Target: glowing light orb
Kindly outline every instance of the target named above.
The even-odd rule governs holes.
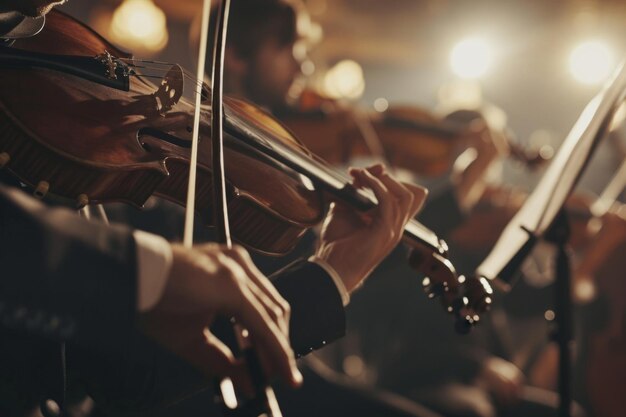
[[[374,108],[377,112],[381,112],[381,113],[385,111],[389,108],[389,104],[388,100],[382,97],[380,97],[375,100],[373,104]]]
[[[156,52],[164,48],[168,40],[168,34],[166,24],[166,18],[164,12],[159,8],[150,0],[125,0],[114,12],[110,28],[111,36],[114,41],[131,50],[136,50],[152,52]]]
[[[358,98],[363,94],[365,87],[364,74],[361,66],[356,62],[352,60],[341,60],[325,74],[323,85],[326,94],[333,98],[343,98],[354,99]]]
[[[481,38],[468,38],[456,44],[452,50],[450,56],[450,62],[453,72],[460,77],[469,79],[478,78],[486,74],[491,66],[493,59],[493,53],[489,44]]]
[[[573,49],[569,57],[569,70],[573,77],[578,81],[584,84],[598,84],[605,80],[610,74],[614,66],[613,58],[610,50],[606,44],[598,41],[587,41],[579,45]]]

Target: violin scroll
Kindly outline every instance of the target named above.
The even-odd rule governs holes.
[[[462,303],[463,299],[460,295],[462,281],[457,274],[453,264],[447,259],[447,246],[441,249],[446,251],[442,253],[432,252],[427,252],[419,248],[413,248],[409,256],[409,265],[425,275],[422,282],[424,291],[430,299],[440,298],[443,306],[447,311],[456,315],[465,305],[458,306],[459,299]]]
[[[413,248],[409,257],[409,264],[415,269],[421,272],[425,275],[423,282],[424,289],[429,298],[441,297],[444,308],[451,304],[457,298],[460,285],[455,268],[452,264],[445,256],[445,254],[433,253],[427,253],[417,248]]]
[[[466,334],[476,325],[480,322],[481,315],[490,309],[493,299],[493,290],[488,280],[484,277],[471,276],[469,277],[462,276],[458,278],[462,286],[461,294],[461,298],[455,302],[460,306],[455,312],[456,318],[455,329],[460,333]]]
[[[455,328],[459,333],[466,334],[479,323],[481,315],[489,310],[492,303],[493,290],[487,279],[483,277],[473,277],[458,276],[454,267],[447,258],[446,253],[427,253],[415,247],[410,253],[409,262],[411,266],[425,275],[422,283],[424,291],[430,299],[440,298],[443,307],[455,317]]]

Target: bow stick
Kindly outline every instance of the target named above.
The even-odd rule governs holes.
[[[213,52],[211,132],[214,215],[214,223],[217,234],[217,241],[228,247],[232,247],[228,217],[224,170],[223,143],[223,65],[230,0],[224,0],[220,5]],[[234,329],[240,348],[244,354],[257,397],[244,404],[239,404],[231,380],[226,378],[220,382],[219,389],[224,412],[229,415],[243,415],[275,417],[282,416],[272,388],[267,384],[257,355],[244,335],[246,330],[235,324]],[[194,119],[190,165],[190,171],[185,219],[184,238],[184,246],[191,248],[193,244],[193,235],[198,144],[199,138],[200,107],[202,96],[202,82],[196,86]],[[197,80],[204,79],[210,8],[210,0],[204,0],[203,5],[197,73]]]

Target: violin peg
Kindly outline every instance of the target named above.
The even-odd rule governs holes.
[[[87,205],[89,201],[89,199],[87,195],[83,193],[78,196],[76,200],[76,207],[77,209],[81,209]]]
[[[47,181],[40,181],[36,187],[33,193],[33,195],[37,198],[41,199],[45,197],[49,191],[50,185]]]
[[[477,277],[473,276],[465,277],[461,276],[458,281],[463,287],[462,296],[455,299],[448,308],[448,311],[456,316],[455,328],[457,332],[464,334],[468,333],[473,327],[480,323],[480,315],[491,308],[493,291],[487,279],[483,277]]]
[[[492,303],[493,290],[487,279],[483,277],[469,277],[464,285],[466,286],[465,295],[469,301],[469,305],[472,310],[480,314],[489,310]]]
[[[461,297],[457,298],[451,303],[449,308],[449,312],[455,314],[461,314],[462,311],[467,308],[468,304],[469,301],[467,297]]]
[[[4,168],[8,163],[10,160],[11,159],[9,154],[7,152],[3,152],[1,153],[0,154],[0,169]]]
[[[432,282],[429,277],[425,277],[422,283],[424,291],[430,299],[436,298],[441,296],[448,291],[448,285],[444,282]]]

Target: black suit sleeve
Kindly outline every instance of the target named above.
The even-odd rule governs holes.
[[[324,269],[315,263],[303,261],[298,261],[286,267],[272,276],[272,282],[291,307],[290,334],[292,348],[297,356],[303,356],[345,335],[346,324],[344,307],[338,290],[332,279]]]
[[[124,228],[104,226],[81,219],[69,210],[47,207],[15,188],[5,187],[0,184],[0,317],[0,329],[56,340],[76,342],[90,348],[111,352],[118,350],[120,339],[125,339],[134,330],[136,305],[136,275],[135,244],[131,232]]]
[[[107,412],[114,415],[122,410],[149,410],[173,403],[209,385],[210,381],[196,370],[178,358],[152,343],[145,337],[139,335],[129,344],[126,359],[120,362],[117,358],[102,358],[95,361],[90,354],[83,366],[93,377],[89,378],[92,382],[90,392],[99,404],[106,404]],[[332,279],[325,270],[315,263],[303,261],[296,261],[273,275],[272,282],[281,294],[291,304],[290,336],[293,349],[298,356],[302,356],[343,336],[345,332],[345,313],[340,295]],[[224,320],[210,330],[235,350],[235,342],[232,333],[232,326]]]
[[[210,383],[206,378],[181,360],[153,345],[146,345],[140,336],[131,347],[128,357],[129,361],[123,363],[107,362],[106,360],[90,361],[84,366],[98,369],[94,373],[98,376],[102,386],[92,389],[92,395],[101,403],[107,403],[113,415],[121,409],[145,410],[172,403],[206,386]],[[297,356],[303,356],[345,335],[345,313],[341,298],[334,282],[325,270],[315,263],[303,261],[296,261],[271,276],[272,282],[291,307],[290,334],[292,347]],[[235,350],[235,341],[232,334],[232,326],[225,320],[210,329]],[[145,360],[151,358],[152,365],[145,369]]]

